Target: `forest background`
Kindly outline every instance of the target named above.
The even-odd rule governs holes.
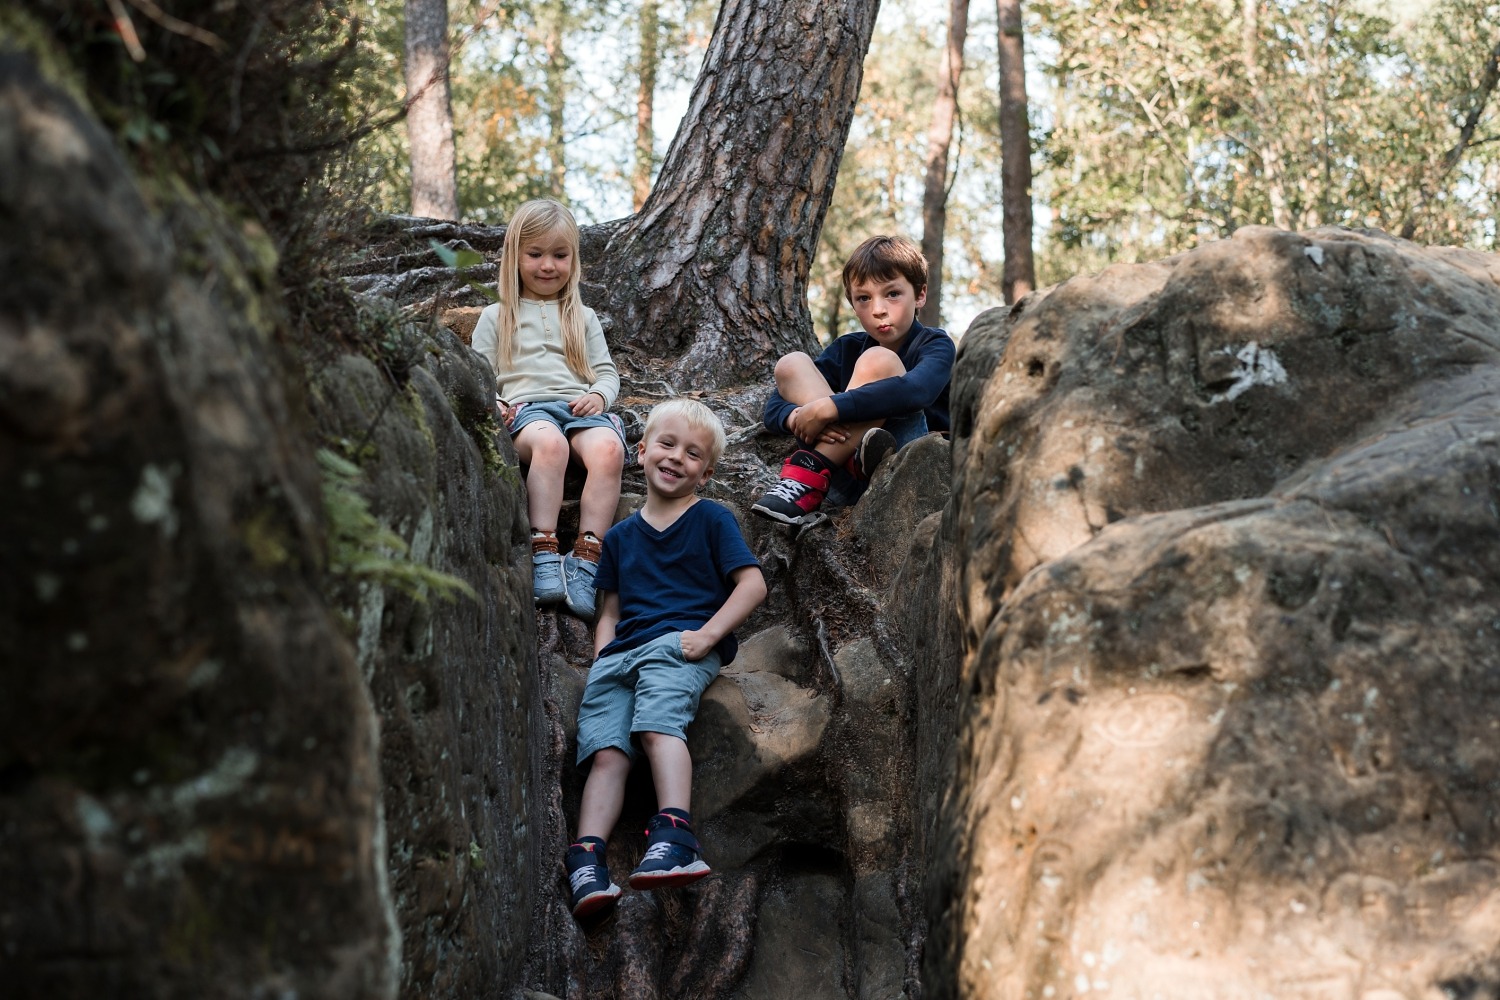
[[[1161,258],[1257,223],[1299,230],[1329,224],[1375,228],[1425,241],[1495,251],[1500,188],[1500,136],[1492,103],[1500,57],[1500,4],[1465,0],[1140,0],[947,3],[942,0],[884,0],[865,63],[862,89],[809,284],[808,302],[820,340],[848,329],[851,317],[840,293],[838,269],[852,246],[877,231],[923,235],[923,192],[951,18],[968,14],[946,177],[942,324],[960,335],[976,312],[1002,302],[1001,17],[1021,9],[1037,287],[1110,264]],[[447,24],[458,202],[463,221],[500,223],[525,199],[552,195],[571,205],[584,224],[624,217],[642,202],[686,105],[720,5],[712,0],[449,0]],[[406,3],[363,0],[361,44],[377,69],[366,97],[372,120],[400,109],[408,96],[402,72]],[[399,213],[412,207],[406,129],[372,130],[360,148],[351,179],[368,184],[373,207]]]

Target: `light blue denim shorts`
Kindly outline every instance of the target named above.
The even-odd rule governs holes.
[[[721,655],[714,650],[699,661],[689,661],[682,652],[681,633],[673,630],[640,646],[597,658],[590,669],[578,715],[578,764],[582,763],[602,748],[617,748],[633,758],[639,753],[632,745],[631,735],[640,732],[657,732],[686,739],[686,728],[696,715],[701,694],[719,673]]]
[[[528,402],[517,404],[515,413],[507,428],[513,439],[527,425],[538,420],[545,420],[556,426],[567,436],[577,431],[594,427],[607,427],[617,434],[628,458],[630,453],[622,420],[618,415],[607,411],[590,416],[581,417],[573,415],[567,401]]]

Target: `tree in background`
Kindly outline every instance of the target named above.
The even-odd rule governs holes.
[[[632,207],[637,212],[643,206],[650,192],[655,161],[653,115],[658,63],[659,21],[657,0],[642,0],[640,15],[637,104],[636,109],[636,135],[632,176]]]
[[[999,71],[999,120],[1002,152],[1004,265],[1001,292],[1008,305],[1036,288],[1032,240],[1031,144],[1024,62],[1024,40],[1020,0],[997,0]]]
[[[942,326],[942,289],[944,269],[944,248],[949,180],[949,156],[958,109],[959,86],[962,73],[968,20],[969,0],[952,0],[947,37],[938,74],[937,94],[932,106],[931,125],[929,131],[922,209],[923,228],[921,246],[929,267],[929,284],[926,301],[918,316],[923,324],[935,327]]]
[[[457,220],[459,213],[455,160],[454,131],[449,80],[448,8],[446,0],[405,0],[405,81],[408,95],[406,121],[410,152],[411,190],[410,212],[415,216]]]
[[[1063,0],[1041,0],[1042,28],[1060,47],[1052,67],[1054,121],[1045,145],[1047,196],[1053,213],[1046,279],[1055,280],[1117,260],[1149,259],[1228,235],[1241,225],[1265,222],[1294,230],[1334,223],[1409,233],[1419,240],[1496,247],[1494,108],[1484,99],[1484,68],[1500,34],[1500,8],[1475,0],[1442,0],[1415,19],[1397,25],[1364,6],[1338,0],[1244,0],[1233,6],[1162,0],[1086,4]]]

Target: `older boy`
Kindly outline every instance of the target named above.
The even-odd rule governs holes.
[[[863,492],[877,465],[890,453],[929,432],[949,430],[949,385],[956,348],[945,331],[925,327],[916,320],[916,312],[925,302],[928,266],[918,246],[903,237],[875,236],[861,244],[843,267],[843,287],[863,330],[838,337],[815,361],[800,351],[781,357],[775,368],[776,387],[765,405],[764,424],[773,432],[793,434],[800,445],[783,464],[780,481],[751,506],[753,512],[786,524],[801,524],[812,518],[832,491],[832,507],[855,502]]]
[[[595,638],[595,653],[578,718],[578,764],[593,758],[580,805],[579,838],[566,852],[573,915],[580,918],[614,907],[622,890],[611,882],[605,862],[606,840],[619,817],[637,738],[650,764],[660,810],[648,823],[648,847],[628,883],[636,889],[682,886],[710,874],[690,825],[691,763],[684,730],[695,716],[702,692],[738,651],[734,631],[767,596],[763,577],[729,510],[695,493],[709,479],[726,442],[721,422],[704,404],[677,398],[654,407],[638,448],[648,490],[644,508],[606,532],[596,583],[601,599]]]

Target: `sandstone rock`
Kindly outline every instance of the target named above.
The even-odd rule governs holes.
[[[388,582],[366,582],[340,593],[351,619],[359,622],[358,656],[380,718],[380,756],[392,896],[402,934],[401,993],[426,1000],[475,995],[520,978],[532,932],[515,914],[529,912],[559,829],[549,825],[530,762],[542,721],[523,494],[519,479],[498,447],[485,391],[489,370],[467,347],[445,332],[433,337],[392,317],[390,326],[422,344],[406,385],[394,385],[368,359],[350,354],[325,371],[314,387],[314,407],[326,440],[367,443],[358,452],[373,512],[408,543],[410,558],[467,582],[476,597],[415,596]]]
[[[940,434],[930,434],[899,450],[878,469],[866,493],[850,512],[850,523],[865,551],[872,576],[869,584],[876,588],[885,587],[912,553],[925,551],[915,530],[929,515],[942,510],[947,503],[951,492],[950,446]]]
[[[918,733],[931,738],[951,711],[961,738],[955,760],[924,743],[922,788],[954,776],[929,856],[927,983],[933,997],[1015,997],[1486,996],[1500,991],[1497,726],[1492,708],[1500,694],[1500,368],[1500,268],[1493,257],[1417,247],[1371,233],[1242,231],[1236,238],[1160,263],[1073,280],[1008,315],[987,313],[963,342],[955,407],[955,497],[940,536],[965,557],[955,574],[929,564],[926,585],[959,596],[957,676],[944,681],[952,700],[923,699]]]
[[[7,997],[394,997],[400,949],[385,867],[375,718],[350,645],[323,594],[324,537],[318,474],[282,352],[263,317],[275,315],[273,255],[251,228],[165,181],[147,199],[102,129],[64,92],[42,81],[27,57],[0,52],[0,489],[6,498],[6,527],[0,541],[0,958]]]

